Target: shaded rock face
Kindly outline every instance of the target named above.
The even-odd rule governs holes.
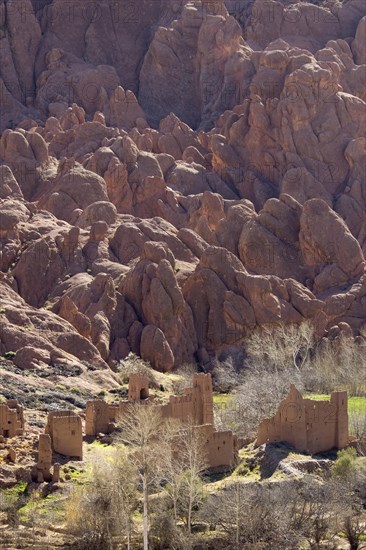
[[[340,328],[358,336],[366,324],[366,141],[365,50],[366,8],[363,0],[349,0],[340,4],[269,2],[140,0],[134,3],[107,0],[76,3],[71,14],[62,0],[0,0],[0,287],[0,356],[10,352],[18,368],[35,369],[57,364],[110,368],[132,351],[163,372],[188,362],[207,362],[211,356],[239,350],[251,329],[264,324],[313,322],[319,338]]]

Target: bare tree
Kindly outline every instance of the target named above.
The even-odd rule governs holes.
[[[197,366],[192,363],[185,363],[175,370],[176,377],[172,383],[172,389],[175,394],[182,394],[185,389],[192,386],[192,383],[194,375],[197,371]]]
[[[110,467],[107,473],[113,481],[113,493],[115,500],[115,505],[119,512],[119,517],[123,531],[126,535],[127,541],[127,550],[129,550],[133,525],[132,515],[136,507],[137,501],[137,472],[134,466],[130,461],[127,450],[118,446],[115,452],[113,462],[109,461]]]
[[[130,545],[130,538],[132,527],[132,514],[136,505],[137,479],[137,473],[130,461],[125,449],[117,448],[108,458],[96,457],[93,466],[92,482],[75,488],[72,492],[66,506],[66,516],[69,529],[77,537],[76,548],[82,550],[91,549],[95,550],[113,548],[114,537],[121,536],[126,537],[128,549]]]
[[[142,488],[143,502],[143,546],[144,550],[148,550],[149,526],[149,495],[151,488],[155,486],[161,481],[163,466],[169,453],[169,448],[165,443],[165,425],[158,408],[150,404],[133,404],[128,409],[120,423],[122,441],[128,445],[130,449],[129,458],[137,470]]]
[[[341,522],[341,526],[350,545],[350,550],[357,550],[360,546],[366,520],[366,515],[364,511],[366,502],[366,474],[362,459],[357,456],[357,452],[352,447],[338,452],[338,457],[333,466],[331,483],[340,514]]]
[[[314,344],[314,328],[310,322],[304,322],[299,325],[287,325],[283,324],[269,325],[265,325],[253,331],[251,335],[247,338],[245,345],[250,364],[259,367],[265,367],[266,371],[271,369],[278,371],[292,366],[299,371],[303,368],[309,357],[309,353]]]
[[[234,483],[220,493],[210,496],[204,508],[201,513],[201,517],[212,524],[220,525],[230,538],[234,538],[236,550],[240,550],[242,542],[242,532],[247,520],[247,512],[248,502],[243,493],[245,489],[242,483]]]
[[[237,550],[245,548],[280,548],[284,550],[296,547],[300,536],[290,527],[290,516],[286,511],[287,501],[281,497],[283,488],[279,488],[279,494],[275,494],[270,484],[250,484],[237,481],[226,486],[219,492],[210,496],[201,512],[201,517],[211,524],[218,526],[225,532],[229,542]]]
[[[344,526],[344,521],[349,515],[354,516],[354,504],[357,500],[351,478],[346,479],[337,477],[325,480],[309,474],[303,477],[297,484],[291,484],[284,495],[288,504],[288,513],[291,520],[291,528],[301,534],[308,542],[311,548],[315,550],[322,548],[325,541],[329,544]]]
[[[359,440],[364,439],[366,440],[366,413],[357,411],[349,411],[349,424],[350,434],[354,436]]]
[[[171,436],[170,441],[172,446],[169,463],[167,464],[166,477],[168,482],[165,486],[165,490],[173,506],[175,522],[180,516],[185,522],[187,527],[188,533],[191,533],[193,509],[202,502],[203,492],[203,485],[201,476],[207,465],[206,435],[203,428],[190,425],[175,425],[171,423],[169,424]]]
[[[230,429],[242,437],[255,437],[259,423],[262,418],[269,417],[274,414],[281,400],[286,397],[291,383],[294,383],[300,391],[302,388],[302,383],[300,374],[292,368],[281,371],[270,371],[251,369],[245,372],[243,382],[232,395],[232,399],[220,407],[216,412],[215,422],[217,426],[223,429]]]
[[[365,391],[364,382],[366,378],[366,361],[365,346],[358,343],[352,336],[341,335],[334,340],[323,339],[315,346],[311,360],[306,363],[302,372],[304,382],[309,390],[324,393],[329,393],[338,387],[346,387],[351,395],[364,395]]]
[[[213,361],[212,378],[213,386],[214,390],[218,392],[227,393],[231,391],[235,388],[241,383],[242,377],[242,373],[237,371],[234,365],[233,357],[229,357],[224,360],[220,362],[216,357]]]
[[[154,514],[151,519],[150,536],[150,545],[153,550],[192,550],[192,541],[187,535],[187,533],[180,528],[176,522],[168,503],[164,501],[155,503],[154,510]]]
[[[157,386],[156,377],[156,371],[153,370],[149,363],[145,361],[134,353],[130,352],[127,357],[120,362],[117,369],[121,382],[128,383],[130,375],[134,373],[140,373],[146,375],[148,378],[150,386]]]
[[[348,516],[345,518],[343,526],[346,537],[350,545],[350,550],[359,550],[361,542],[361,538],[364,533],[364,525],[361,520],[360,515],[358,515],[353,517],[352,516]]]

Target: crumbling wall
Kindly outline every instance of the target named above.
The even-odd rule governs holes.
[[[214,468],[224,466],[230,467],[234,465],[236,454],[235,441],[235,437],[232,431],[213,431],[210,438],[209,445],[209,467]]]
[[[170,396],[168,404],[162,410],[163,417],[172,418],[185,422],[189,422],[194,425],[213,424],[214,420],[213,409],[213,396],[211,374],[195,373],[193,380],[193,387],[185,389],[183,394],[179,396]]]
[[[22,406],[15,400],[12,399],[0,404],[0,435],[11,438],[17,435],[22,435],[24,432],[24,415]]]
[[[333,392],[330,397],[330,401],[316,401],[309,399],[304,399],[307,435],[307,450],[312,453],[326,451],[333,448],[341,449],[347,446],[349,442],[347,402],[347,392]]]
[[[140,373],[132,373],[129,378],[129,384],[128,399],[131,401],[137,401],[147,399],[149,396],[149,383],[147,375]]]
[[[32,470],[32,478],[39,483],[45,482],[55,481],[55,482],[59,481],[60,475],[60,465],[57,463],[53,465],[53,471],[51,471],[52,465],[52,443],[51,438],[49,434],[40,434],[38,444],[38,458],[37,462],[35,466]]]
[[[194,429],[198,431],[202,438],[203,447],[203,451],[205,455],[206,464],[206,468],[233,467],[236,457],[236,441],[232,431],[216,431],[212,424],[198,425]]]
[[[109,431],[112,431],[115,427],[115,423],[119,421],[120,415],[120,409],[119,405],[111,404],[109,404],[108,407],[109,427],[108,426]]]
[[[287,442],[297,450],[313,453],[324,452],[333,448],[342,449],[349,443],[347,403],[347,392],[333,392],[329,401],[319,401],[303,398],[294,385],[292,385],[289,394],[280,404],[276,413],[273,418],[263,420],[260,424],[258,430],[257,445],[269,442]]]
[[[162,407],[161,411],[164,418],[170,418],[178,420],[182,422],[188,422],[196,425],[193,408],[193,404],[192,387],[185,390],[184,395],[176,396],[170,396],[168,404]]]
[[[37,468],[40,470],[49,470],[52,464],[52,443],[51,438],[49,434],[39,434],[38,451],[38,455]]]
[[[102,400],[97,399],[88,401],[86,405],[85,418],[85,435],[94,436],[100,433],[108,434],[115,428],[115,423],[117,422],[120,415],[120,409],[119,405],[109,404]]]
[[[214,420],[213,409],[213,392],[211,374],[195,373],[193,381],[193,390],[192,394],[193,400],[193,416],[197,425],[206,424],[213,424]]]
[[[45,432],[50,435],[52,442],[52,447],[55,452],[67,456],[76,457],[82,459],[83,454],[82,447],[83,440],[82,423],[80,416],[71,411],[56,411],[49,413]]]
[[[214,425],[213,402],[213,395],[211,374],[198,373],[194,375],[193,386],[185,390],[183,395],[179,396],[171,396],[168,404],[162,407],[162,413],[165,418],[174,418],[183,422],[191,422],[195,429],[200,431],[205,439],[205,450],[207,463],[207,467],[211,468],[224,467],[230,467],[234,464],[236,455],[235,437],[231,431],[226,431],[220,432],[216,431]]]
[[[108,405],[105,401],[98,399],[100,400],[94,400],[88,401],[86,405],[85,418],[85,434],[93,436],[99,433],[108,433],[109,421],[109,416]]]

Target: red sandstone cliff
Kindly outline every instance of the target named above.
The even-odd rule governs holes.
[[[340,322],[346,322],[357,336],[366,323],[366,203],[365,4],[363,0],[290,4],[277,0],[270,6],[261,0],[239,2],[142,1],[117,7],[112,0],[66,3],[59,0],[0,0],[0,124],[2,133],[0,143],[0,356],[13,351],[15,364],[21,368],[36,368],[60,362],[104,368],[133,351],[162,370],[241,347],[245,336],[254,326],[277,322],[296,323],[311,319],[320,337]]]

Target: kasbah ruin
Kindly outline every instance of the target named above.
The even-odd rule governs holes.
[[[60,464],[54,459],[54,455],[83,460],[83,436],[95,437],[100,434],[110,434],[116,427],[119,420],[128,414],[131,403],[152,404],[158,408],[162,418],[171,419],[190,424],[193,428],[204,434],[207,469],[230,469],[235,465],[240,442],[232,431],[216,431],[214,423],[213,396],[211,375],[200,373],[194,375],[192,387],[186,388],[182,395],[171,395],[167,403],[161,403],[149,393],[148,377],[144,374],[135,373],[129,376],[128,398],[116,404],[109,404],[101,399],[89,400],[86,405],[85,415],[80,415],[68,410],[49,412],[44,432],[38,436],[38,459],[30,473],[31,480],[40,483],[60,480]],[[329,401],[316,401],[303,397],[293,384],[288,395],[279,405],[277,412],[272,418],[262,420],[258,428],[256,446],[271,443],[281,442],[286,443],[298,451],[313,454],[347,447],[351,441],[348,430],[347,392],[337,391],[332,393]],[[11,445],[11,439],[15,436],[23,436],[26,432],[23,409],[15,399],[0,404],[0,441],[8,451],[7,460],[11,463],[16,463],[16,452]]]

